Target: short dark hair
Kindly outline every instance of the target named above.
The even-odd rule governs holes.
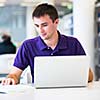
[[[49,15],[53,22],[58,18],[58,13],[55,7],[52,5],[45,3],[38,5],[35,9],[32,14],[32,18],[36,17],[40,18],[39,17],[46,15]]]
[[[2,40],[5,41],[11,41],[11,36],[7,34],[3,34],[2,36]]]

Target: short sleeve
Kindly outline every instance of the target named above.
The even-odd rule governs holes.
[[[21,47],[19,49],[15,58],[14,63],[13,65],[21,69],[22,70],[24,70],[28,65],[28,60],[29,62],[28,57],[28,51],[24,42]]]

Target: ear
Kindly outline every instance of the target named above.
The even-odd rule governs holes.
[[[55,22],[55,24],[58,24],[59,23],[59,19],[56,19]]]

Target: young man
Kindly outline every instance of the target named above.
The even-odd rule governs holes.
[[[59,23],[58,14],[56,8],[54,6],[47,4],[41,4],[36,7],[36,8],[33,12],[32,16],[34,23],[35,26],[39,34],[40,35],[35,38],[24,41],[24,42],[21,47],[20,47],[15,59],[14,63],[14,67],[13,68],[9,75],[8,74],[7,78],[2,81],[3,86],[4,85],[11,84],[18,84],[19,82],[20,76],[24,69],[29,65],[31,70],[32,80],[33,84],[34,82],[34,57],[37,56],[63,56],[80,55],[86,55],[84,50],[79,41],[75,38],[66,36],[61,34],[57,29],[58,21]],[[91,70],[90,69],[89,76],[89,81],[92,81],[93,77]]]

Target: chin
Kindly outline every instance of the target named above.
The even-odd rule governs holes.
[[[40,37],[44,40],[48,40],[48,38],[46,37],[42,37],[42,36]]]

